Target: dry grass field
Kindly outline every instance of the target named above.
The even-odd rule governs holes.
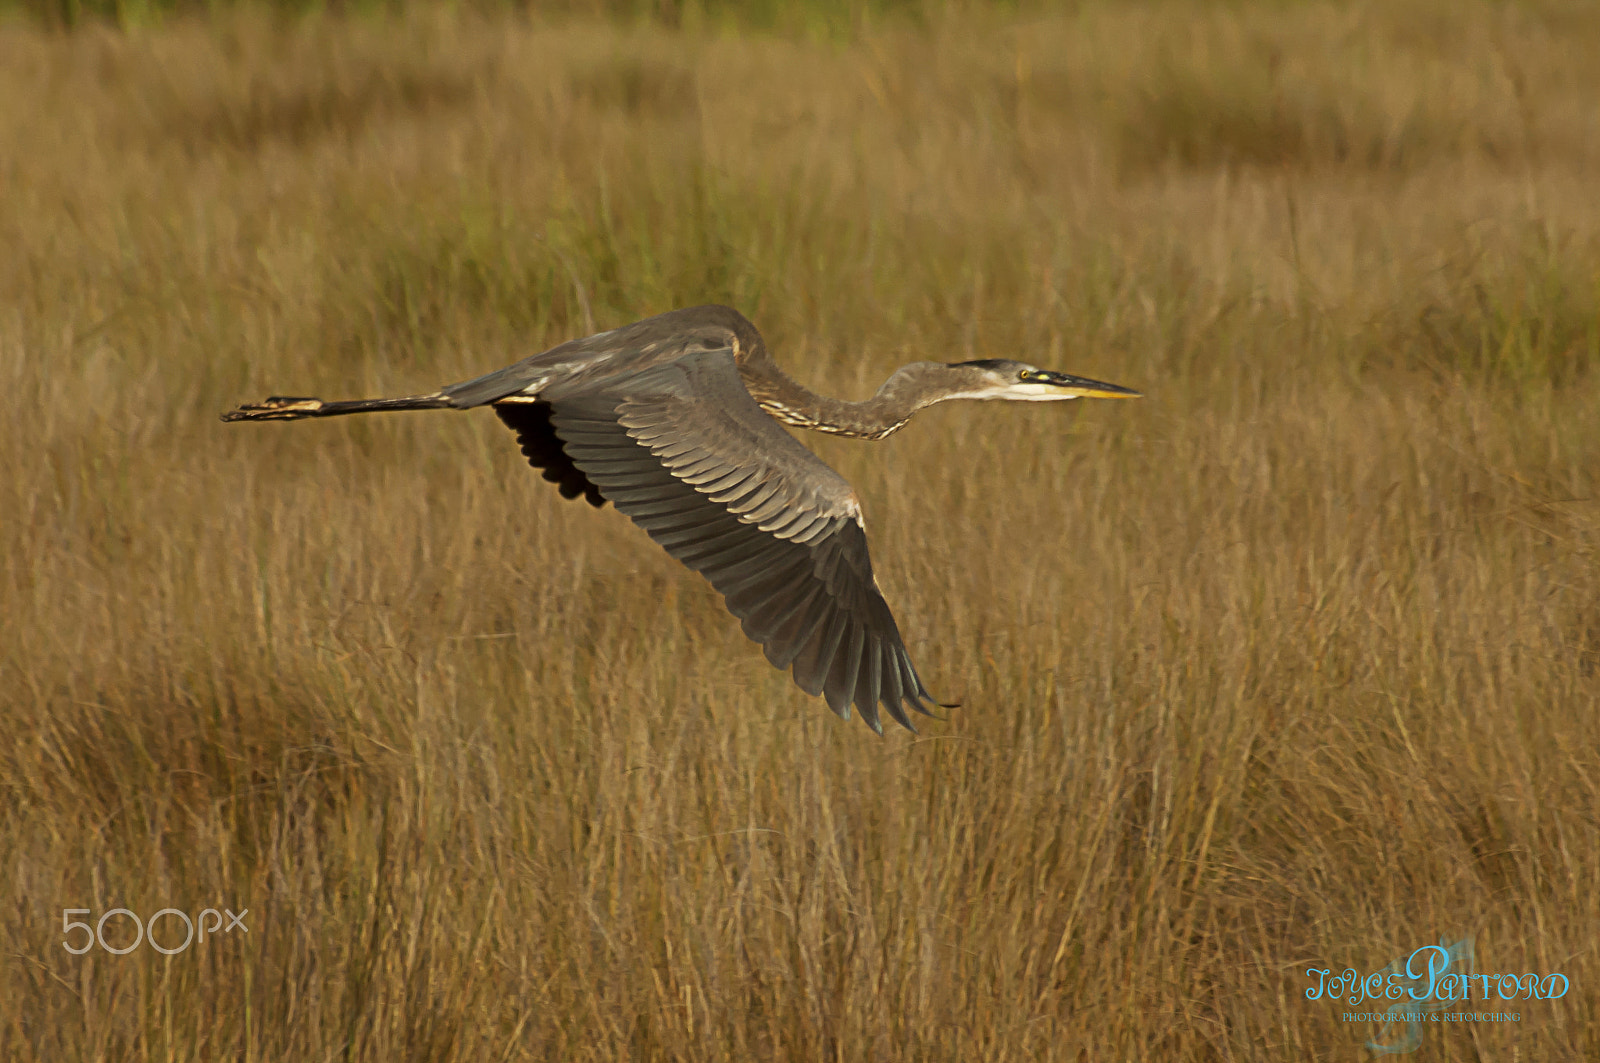
[[[859,19],[841,33],[678,20],[416,11],[380,17],[223,12],[119,29],[0,23],[0,934],[0,1057],[9,1060],[1364,1060],[1377,1027],[1344,1016],[1387,1006],[1307,998],[1309,968],[1371,972],[1425,944],[1471,936],[1478,971],[1566,975],[1562,999],[1478,1002],[1519,1020],[1428,1023],[1417,1060],[1573,1061],[1600,1058],[1600,12],[1580,3],[1091,3],[1058,13],[945,8]],[[486,411],[224,426],[219,412],[275,392],[344,398],[431,390],[588,331],[708,300],[739,306],[802,382],[859,399],[902,361],[1010,356],[1142,389],[1141,402],[939,406],[884,444],[806,438],[862,495],[880,580],[930,689],[962,706],[913,735],[839,720],[769,667],[710,589],[615,512],[561,501]],[[248,909],[246,926],[180,951],[68,952],[62,910]],[[104,926],[113,947],[134,940],[121,915]]]

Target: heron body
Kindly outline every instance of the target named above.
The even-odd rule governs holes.
[[[342,402],[276,397],[223,414],[223,420],[286,420],[378,411],[491,407],[516,435],[523,454],[566,498],[616,506],[673,556],[708,579],[773,665],[791,670],[796,684],[847,719],[852,706],[880,734],[879,706],[912,731],[906,707],[927,715],[933,699],[918,676],[871,570],[859,500],[848,483],[783,429],[783,425],[864,439],[883,439],[928,405],[953,399],[1048,401],[1084,397],[1136,397],[1135,391],[999,358],[951,363],[917,362],[901,367],[864,403],[814,394],[779,370],[754,326],[731,307],[703,306],[669,312],[553,347],[497,371],[420,396]]]

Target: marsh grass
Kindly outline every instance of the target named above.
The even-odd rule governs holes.
[[[1305,998],[1307,967],[1371,971],[1442,936],[1473,935],[1480,971],[1565,973],[1566,998],[1516,1003],[1521,1022],[1428,1027],[1432,1059],[1580,1060],[1596,1056],[1600,848],[1600,349],[1599,20],[1579,7],[1418,3],[1403,5],[1121,5],[1018,20],[961,10],[859,26],[849,38],[457,12],[292,21],[243,10],[126,33],[0,28],[0,99],[0,195],[0,601],[0,923],[12,945],[0,970],[0,1055],[17,1059],[1319,1059],[1364,1056],[1354,1005]],[[902,360],[1013,355],[1144,389],[1141,402],[1058,408],[939,407],[877,446],[808,439],[862,494],[880,578],[930,686],[963,706],[913,737],[840,722],[768,668],[710,591],[614,513],[564,503],[528,470],[493,417],[436,415],[223,427],[218,412],[268,393],[395,394],[461,379],[592,328],[706,300],[739,305],[800,379],[860,397]],[[175,955],[63,951],[61,909],[249,908],[249,928]]]

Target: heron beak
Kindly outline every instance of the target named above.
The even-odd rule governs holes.
[[[1121,399],[1142,397],[1140,392],[1117,385],[1055,372],[1040,373],[1042,382],[1057,390],[1065,396],[1076,397],[1109,398]]]

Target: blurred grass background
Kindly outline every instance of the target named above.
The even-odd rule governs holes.
[[[26,1060],[778,1059],[1191,1060],[1369,1058],[1353,1004],[1305,998],[1307,967],[1371,971],[1443,936],[1473,935],[1479,972],[1564,972],[1566,998],[1515,1003],[1522,1021],[1428,1026],[1429,1059],[1591,1060],[1600,1054],[1600,373],[1600,13],[1569,3],[1237,3],[992,7],[932,4],[471,6],[15,5],[0,33],[0,682],[1,1057]],[[903,360],[1012,356],[1145,390],[1139,404],[938,407],[880,446],[806,437],[862,494],[881,581],[930,687],[965,706],[914,736],[841,723],[768,667],[709,589],[614,513],[561,502],[487,414],[223,427],[218,412],[274,392],[339,398],[427,391],[585,332],[706,300],[739,306],[805,384],[859,398]],[[249,928],[176,955],[65,952],[60,910],[249,908]]]

